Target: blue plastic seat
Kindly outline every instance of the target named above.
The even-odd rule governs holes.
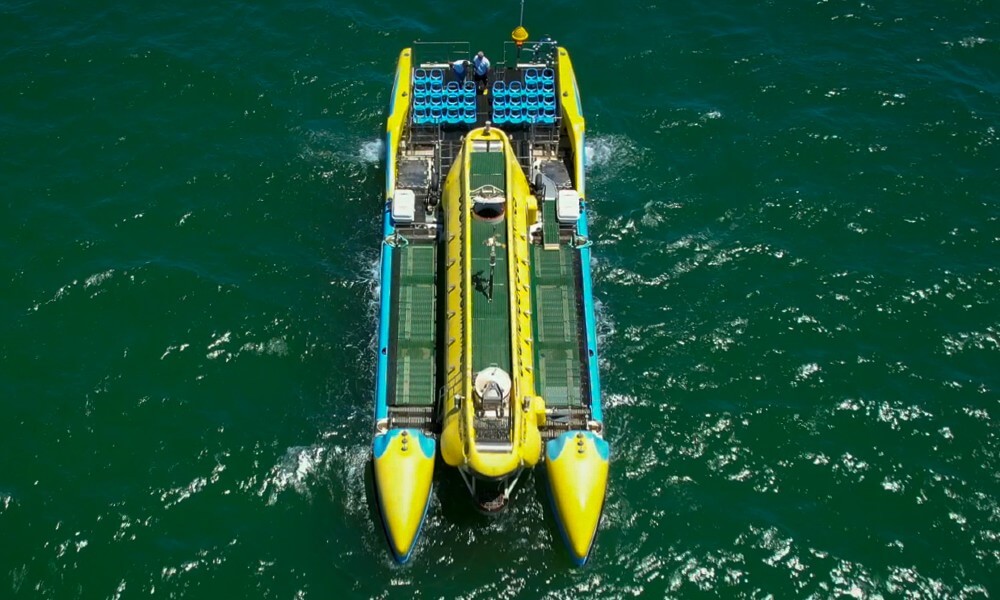
[[[523,122],[528,123],[534,123],[538,122],[539,114],[539,110],[537,106],[530,106],[525,109],[523,118]]]
[[[428,81],[428,74],[426,70],[418,68],[414,70],[413,75],[413,80],[414,84],[426,84]]]
[[[500,80],[498,80],[493,83],[492,90],[492,94],[494,98],[505,98],[507,95],[507,88],[505,82]]]
[[[443,116],[443,109],[439,106],[431,106],[429,110],[429,115],[428,122],[436,124],[441,123]]]
[[[458,107],[463,103],[461,99],[457,96],[447,95],[445,101],[445,105],[448,107],[454,106]]]
[[[420,125],[425,123],[428,118],[428,112],[426,106],[414,106],[413,115],[413,120],[414,124]]]
[[[529,68],[524,71],[524,81],[527,86],[533,86],[538,84],[540,75],[536,68]]]
[[[513,81],[508,84],[507,89],[507,95],[508,97],[519,101],[523,93],[523,84],[519,81]]]
[[[505,124],[508,120],[508,116],[507,109],[494,109],[492,115],[492,123],[499,125]]]
[[[540,122],[544,123],[551,124],[555,123],[556,117],[556,113],[554,105],[552,106],[547,106],[543,107],[542,112],[540,118]]]
[[[508,122],[512,124],[519,124],[524,122],[524,114],[520,106],[511,106],[508,110]]]
[[[444,79],[443,69],[435,68],[430,71],[429,75],[429,79],[433,82],[443,83]]]
[[[467,124],[474,124],[477,119],[477,115],[476,110],[474,105],[470,106],[466,105],[463,109],[462,116],[463,121]]]
[[[453,106],[449,105],[446,110],[444,117],[445,122],[449,124],[458,124],[462,122],[461,109],[457,104]]]
[[[450,98],[458,98],[463,95],[460,85],[455,81],[451,81],[446,84],[445,91],[446,95]]]
[[[428,105],[432,108],[443,108],[444,104],[444,99],[440,96],[430,96],[428,99]]]
[[[543,85],[546,83],[550,83],[554,84],[554,77],[555,73],[553,69],[549,68],[544,68],[540,75],[540,80]]]

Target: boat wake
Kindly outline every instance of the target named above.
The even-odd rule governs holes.
[[[290,489],[311,500],[311,488],[317,474],[329,472],[327,465],[327,448],[319,445],[311,446],[297,446],[288,448],[285,453],[272,468],[258,492],[259,496],[267,498],[267,505],[275,505],[283,491]]]
[[[585,166],[589,175],[593,175],[599,181],[609,178],[613,175],[624,170],[633,170],[641,161],[643,152],[631,138],[618,134],[612,135],[595,135],[588,138],[585,147]]]

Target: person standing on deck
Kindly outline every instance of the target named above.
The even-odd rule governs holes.
[[[483,51],[479,51],[473,61],[474,69],[474,79],[476,83],[478,93],[486,94],[488,90],[488,77],[490,66],[490,60],[485,56]]]
[[[470,61],[466,60],[456,60],[451,65],[452,71],[453,71],[460,86],[464,83],[466,77],[469,71]]]

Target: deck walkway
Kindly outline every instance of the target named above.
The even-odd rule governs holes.
[[[398,274],[392,297],[392,314],[397,316],[390,329],[391,349],[389,381],[393,384],[388,396],[390,404],[396,406],[433,406],[435,399],[436,336],[436,291],[435,286],[436,244],[414,244],[398,247],[394,253],[394,270]]]
[[[473,373],[494,365],[511,374],[511,330],[507,249],[507,223],[503,220],[493,223],[474,218],[470,219],[472,295],[472,369]],[[470,190],[474,191],[485,185],[493,186],[501,190],[505,189],[504,152],[475,152],[470,155]],[[491,249],[494,265],[491,270]]]
[[[540,393],[550,408],[582,408],[587,382],[585,364],[581,353],[582,343],[579,300],[580,296],[576,263],[579,259],[577,249],[564,244],[555,249],[547,249],[541,245],[532,246],[532,286],[534,310],[536,381]]]

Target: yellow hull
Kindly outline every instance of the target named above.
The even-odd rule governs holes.
[[[531,334],[527,226],[534,220],[537,203],[511,149],[507,136],[501,130],[480,128],[470,132],[446,180],[442,199],[447,218],[445,232],[446,239],[447,331],[450,342],[446,356],[446,366],[449,384],[445,393],[441,451],[445,463],[486,479],[499,479],[513,475],[522,468],[531,467],[539,462],[542,452],[539,424],[544,423],[545,407],[543,399],[536,395],[533,374],[533,352]],[[473,275],[470,224],[471,219],[470,160],[475,148],[487,142],[501,145],[505,163],[506,219],[507,258],[509,287],[510,333],[512,388],[510,392],[512,427],[509,448],[499,450],[494,447],[484,450],[479,443],[475,423],[476,404],[473,387],[474,376],[473,367],[474,356],[472,333]]]
[[[565,433],[547,443],[547,471],[554,512],[575,563],[582,565],[589,555],[602,512],[607,486],[609,463],[609,447],[607,442],[590,432],[576,431]]]
[[[373,450],[375,483],[385,530],[395,557],[401,562],[406,562],[413,550],[426,512],[430,494],[436,450],[434,440],[415,430],[395,429],[375,437]]]

